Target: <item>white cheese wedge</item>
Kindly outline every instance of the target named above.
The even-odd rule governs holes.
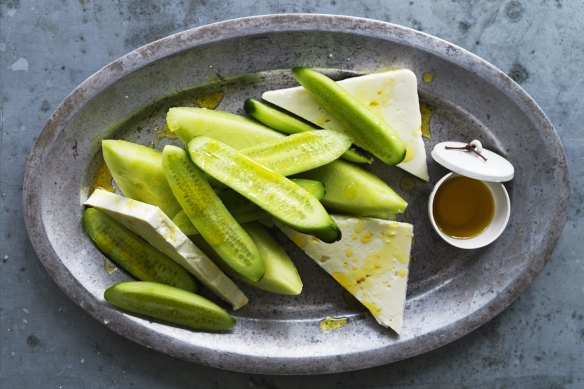
[[[413,226],[409,224],[377,219],[340,216],[332,216],[341,230],[343,237],[340,241],[330,244],[325,243],[312,236],[303,234],[284,226],[279,226],[291,240],[365,306],[382,326],[389,327],[399,334],[402,328],[406,296],[411,245],[413,236]]]
[[[426,181],[429,180],[426,162],[426,154],[421,129],[421,117],[417,89],[417,80],[415,75],[411,70],[401,69],[350,78],[337,82],[356,98],[370,108],[374,113],[387,122],[396,130],[406,147],[406,158],[396,166]],[[287,110],[323,128],[344,132],[343,126],[319,105],[303,87],[289,88],[264,92],[262,98],[267,101]]]
[[[96,189],[84,204],[101,210],[140,236],[160,251],[171,258],[182,266],[218,296],[232,305],[234,309],[239,309],[248,303],[248,299],[233,281],[229,278],[198,248],[189,239],[160,209],[159,207],[124,197],[101,189]]]

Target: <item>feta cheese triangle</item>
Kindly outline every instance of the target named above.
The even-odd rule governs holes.
[[[350,78],[337,83],[362,102],[381,118],[389,123],[396,130],[406,147],[406,158],[396,166],[426,181],[429,180],[426,162],[426,155],[421,130],[421,117],[417,89],[417,82],[415,74],[411,71],[406,69],[401,69]],[[303,87],[289,88],[264,92],[262,98],[267,101],[293,113],[323,128],[344,132],[343,127],[326,111],[321,107]]]
[[[311,258],[363,304],[369,310],[380,325],[391,328],[399,334],[402,328],[406,296],[413,228],[412,224],[377,219],[340,216],[332,216],[344,235],[341,240],[331,244],[325,243],[311,236],[300,233],[285,226],[279,226],[288,237]]]

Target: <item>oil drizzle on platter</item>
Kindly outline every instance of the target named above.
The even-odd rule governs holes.
[[[158,132],[158,127],[155,127],[154,130],[156,133],[153,143],[156,143],[165,138],[168,139],[177,139],[177,135],[173,132],[171,131],[169,127],[165,124],[162,130]]]
[[[434,112],[434,108],[427,103],[421,101],[420,105],[421,119],[421,129],[422,135],[428,139],[432,139],[431,133],[430,122],[432,116]]]
[[[416,184],[415,180],[412,178],[408,176],[404,176],[400,181],[399,185],[402,190],[406,192],[410,192],[415,188]]]
[[[219,105],[225,96],[225,92],[221,90],[209,93],[195,97],[193,101],[198,107],[203,108],[212,109],[216,109]]]
[[[110,192],[115,192],[114,188],[112,184],[113,178],[104,160],[102,159],[97,167],[92,184],[90,190],[91,194],[95,189],[100,188]]]
[[[104,268],[108,274],[111,274],[117,271],[118,269],[116,265],[111,261],[107,258],[104,258]]]
[[[434,78],[434,77],[433,73],[429,72],[424,72],[422,76],[422,79],[425,84],[429,84],[433,82]]]
[[[321,330],[325,332],[326,333],[336,330],[345,326],[348,324],[348,318],[341,318],[326,317],[326,318],[321,320],[319,325],[320,325]]]

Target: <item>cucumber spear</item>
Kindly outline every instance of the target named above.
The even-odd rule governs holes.
[[[299,83],[313,96],[315,100],[339,122],[353,139],[354,143],[370,152],[382,161],[390,165],[395,165],[399,163],[405,158],[406,152],[405,146],[397,133],[390,124],[383,120],[355,98],[347,91],[332,80],[321,73],[302,67],[296,67],[291,70]]]

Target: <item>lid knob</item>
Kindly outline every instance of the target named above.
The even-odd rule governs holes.
[[[478,140],[474,140],[469,143],[478,153],[481,153],[482,151],[482,145],[480,141]]]

